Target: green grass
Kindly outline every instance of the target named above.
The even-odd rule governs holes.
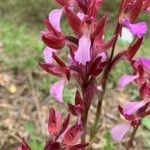
[[[1,20],[0,23],[0,41],[2,42],[4,50],[6,55],[5,60],[2,56],[1,61],[8,65],[8,67],[17,68],[15,67],[23,69],[26,68],[33,68],[37,67],[38,62],[40,58],[40,54],[43,48],[43,45],[41,41],[40,40],[40,32],[33,32],[35,31],[34,26],[29,27],[27,24],[24,24],[18,25],[10,21],[6,20]],[[34,28],[33,29],[33,30],[30,29]]]
[[[32,150],[43,150],[44,148],[44,142],[45,144],[44,138],[41,137],[43,136],[38,135],[33,123],[31,122],[27,122],[29,123],[25,124],[25,128],[29,135],[31,136],[28,142],[28,143],[30,146]]]

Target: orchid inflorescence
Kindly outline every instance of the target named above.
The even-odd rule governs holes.
[[[48,129],[50,136],[45,146],[45,150],[59,150],[70,149],[68,150],[84,149],[91,144],[93,139],[98,131],[101,115],[101,108],[108,78],[112,70],[121,60],[125,60],[129,62],[133,70],[133,75],[125,74],[118,80],[118,88],[122,89],[131,82],[135,82],[139,88],[140,100],[129,102],[123,106],[117,106],[120,113],[124,118],[124,123],[117,125],[111,131],[113,139],[120,141],[124,136],[127,131],[131,128],[137,129],[144,117],[150,114],[149,106],[150,100],[150,82],[149,84],[150,76],[150,59],[144,57],[134,58],[135,55],[140,48],[143,42],[144,36],[148,29],[148,25],[145,21],[139,22],[135,21],[141,12],[150,12],[150,0],[120,0],[121,2],[118,14],[116,27],[114,33],[109,41],[105,39],[105,29],[110,14],[107,11],[103,16],[99,17],[98,13],[104,2],[104,0],[55,0],[59,7],[60,8],[52,10],[44,20],[47,30],[42,32],[42,40],[47,47],[44,49],[43,54],[44,61],[40,63],[40,67],[47,72],[61,79],[50,87],[50,94],[58,103],[66,103],[63,99],[64,86],[74,79],[78,86],[75,96],[75,104],[67,104],[69,113],[67,117],[62,122],[60,113],[51,108],[49,118]],[[134,40],[129,44],[128,48],[119,52],[115,52],[115,47],[119,37],[122,35],[122,28],[127,27],[134,36]],[[95,120],[92,126],[89,128],[90,132],[90,140],[86,142],[87,129],[88,113],[94,99],[95,95],[98,95],[98,99],[97,110],[95,116]],[[61,22],[62,16],[65,16],[73,32],[69,35],[65,35],[61,28]],[[63,47],[69,49],[69,54],[65,54],[67,61],[65,61],[58,56],[58,51],[64,51]],[[76,124],[70,127],[69,126],[70,114],[76,118]],[[30,150],[29,145],[28,147],[24,138],[22,142],[21,150]]]

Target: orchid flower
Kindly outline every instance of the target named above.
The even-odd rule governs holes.
[[[70,127],[69,126],[70,119],[70,115],[69,113],[62,123],[61,117],[62,118],[60,113],[55,111],[53,108],[51,110],[50,108],[49,121],[48,126],[48,130],[50,135],[50,139],[47,142],[44,150],[50,150],[50,148],[53,149],[58,150],[62,148],[68,149],[70,150],[74,148],[76,150],[80,150],[78,149],[84,148],[89,144],[87,143],[80,143],[80,140],[79,140],[82,133],[82,125],[78,123]]]
[[[129,130],[129,129],[137,127],[139,123],[140,119],[136,113],[139,109],[146,105],[146,102],[142,101],[137,101],[139,102],[130,102],[126,104],[122,107],[119,106],[119,111],[126,121],[126,122],[117,125],[112,128],[111,132],[113,139],[117,141],[121,141],[126,134]]]
[[[118,89],[122,90],[122,89],[130,83],[134,81],[139,84],[141,85],[146,82],[147,82],[148,78],[149,71],[150,67],[149,68],[150,64],[150,59],[143,57],[136,59],[131,61],[132,66],[134,73],[135,74],[131,75],[126,74],[121,77],[118,82]]]
[[[144,36],[148,29],[147,23],[145,22],[143,22],[133,23],[138,16],[139,14],[142,10],[142,4],[143,6],[142,0],[140,1],[141,0],[131,1],[132,0],[127,1],[123,0],[123,1],[122,5],[120,9],[119,20],[120,24],[121,24],[126,27],[130,30],[132,34],[139,38],[142,38]]]
[[[53,74],[59,77],[63,77],[63,79],[58,81],[59,82],[54,83],[50,88],[50,93],[53,98],[57,101],[59,102],[63,102],[63,91],[65,84],[66,81],[70,79],[70,72],[68,67],[67,69],[67,67],[63,62],[63,61],[59,59],[55,53],[57,51],[53,49],[47,47],[47,48],[44,49],[43,54],[43,55],[45,62],[40,64],[40,65],[43,69],[49,73]],[[54,59],[56,61],[58,65],[54,64],[53,63]]]

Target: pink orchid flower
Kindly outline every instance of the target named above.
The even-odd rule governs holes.
[[[56,112],[53,108],[51,110],[50,108],[49,121],[48,126],[48,130],[50,134],[51,135],[49,140],[47,142],[44,150],[50,150],[50,148],[53,149],[58,150],[62,148],[68,149],[71,150],[74,148],[76,150],[81,150],[79,149],[84,148],[89,144],[87,143],[80,143],[80,138],[83,131],[82,126],[81,124],[77,123],[74,125],[70,127],[69,126],[70,118],[70,114],[65,118],[63,122],[62,122],[61,118],[62,118],[60,113]]]
[[[149,76],[150,63],[150,59],[143,57],[136,59],[131,61],[131,63],[134,73],[135,74],[131,75],[126,74],[121,77],[118,82],[118,89],[122,90],[122,89],[130,83],[134,81],[140,85],[144,84],[149,79],[148,74]]]
[[[140,116],[141,115],[137,114],[138,110],[139,110],[146,105],[147,102],[143,101],[137,101],[135,102],[129,102],[122,107],[119,106],[119,111],[126,121],[125,123],[119,124],[113,127],[111,131],[112,136],[114,140],[119,141],[121,141],[123,138],[131,128],[134,128],[138,126],[140,122]]]

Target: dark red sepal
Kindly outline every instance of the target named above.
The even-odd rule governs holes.
[[[42,39],[45,44],[49,47],[55,49],[60,49],[64,47],[65,45],[65,40],[63,36],[56,36],[47,32],[42,32]]]
[[[55,142],[50,140],[46,143],[44,150],[60,150],[60,143],[59,142]]]
[[[25,139],[23,137],[22,139],[21,146],[17,149],[20,150],[31,150],[31,149],[28,144],[27,144]]]
[[[88,146],[90,144],[88,143],[79,143],[81,144],[77,144],[73,146],[69,147],[69,150],[81,150]]]
[[[82,34],[82,23],[78,16],[75,14],[75,12],[70,9],[66,7],[65,8],[65,13],[68,21],[71,27],[76,35],[81,36]]]
[[[143,42],[143,38],[141,38],[137,40],[132,44],[130,45],[128,49],[125,53],[126,58],[129,60],[131,60],[135,55],[141,46]]]

